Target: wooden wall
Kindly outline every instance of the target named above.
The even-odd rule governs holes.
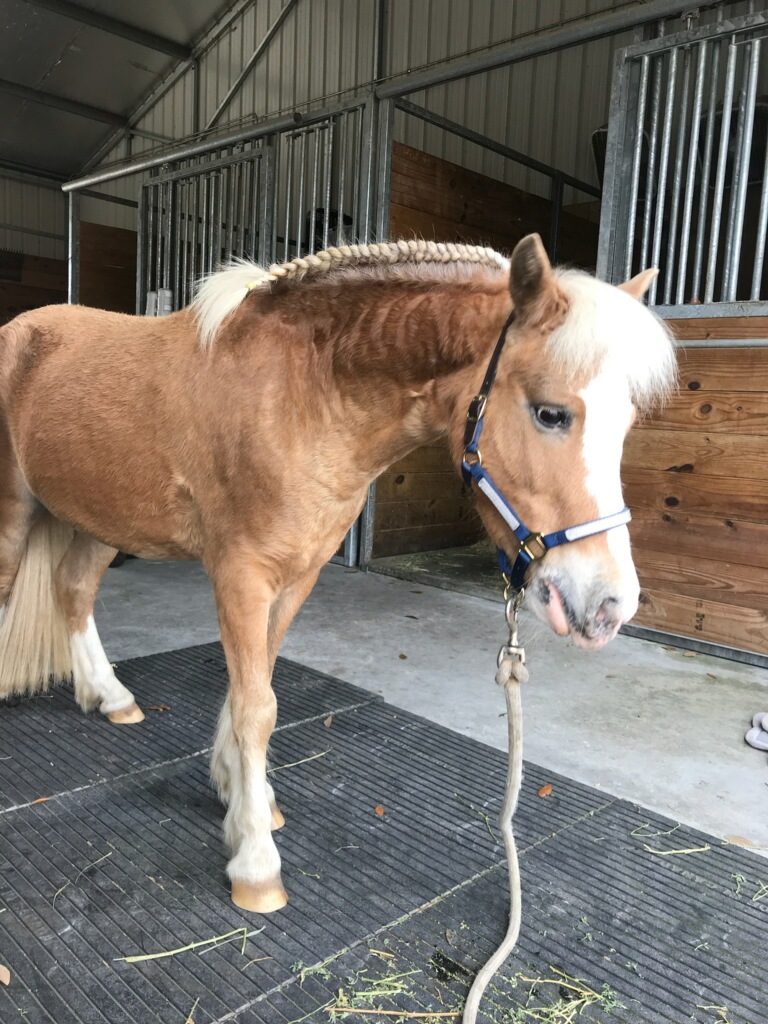
[[[626,499],[634,514],[631,532],[642,592],[637,624],[768,655],[768,348],[680,348],[680,390],[664,410],[634,427],[627,441],[623,471]],[[673,326],[680,339],[768,338],[768,317],[677,321]]]
[[[84,222],[81,225],[81,267],[80,300],[82,304],[110,310],[135,313],[136,232]],[[0,250],[0,325],[9,321],[22,312],[46,305],[66,302],[66,261],[31,256],[19,253]]]
[[[393,149],[389,237],[418,237],[489,245],[508,253],[521,237],[536,230],[547,239],[551,204],[546,200],[396,142]],[[377,483],[373,557],[450,547],[472,543],[483,534],[468,493],[457,473],[445,445],[441,443],[417,449],[384,473]],[[562,215],[559,260],[588,268],[594,267],[597,245],[597,223],[565,211]]]

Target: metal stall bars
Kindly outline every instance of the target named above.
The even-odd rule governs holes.
[[[768,216],[768,96],[759,96],[760,84],[768,92],[765,77],[768,15],[762,12],[630,46],[617,53],[611,100],[597,274],[616,284],[647,266],[659,266],[659,276],[649,292],[649,302],[662,315],[672,317],[754,315],[768,313],[768,284],[764,257]]]

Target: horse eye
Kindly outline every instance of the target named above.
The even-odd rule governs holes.
[[[532,408],[535,421],[541,427],[548,430],[554,430],[558,429],[563,430],[567,429],[571,423],[571,415],[567,409],[555,406],[539,405],[534,405]]]

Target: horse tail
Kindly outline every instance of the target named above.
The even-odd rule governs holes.
[[[73,538],[73,529],[45,512],[37,516],[31,528],[8,601],[0,611],[0,699],[13,695],[46,691],[52,683],[69,679],[73,673],[68,628],[55,594],[55,572]]]

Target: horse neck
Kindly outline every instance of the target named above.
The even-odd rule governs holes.
[[[478,275],[478,279],[462,280],[414,281],[391,280],[362,282],[316,292],[307,308],[313,320],[315,343],[328,348],[326,363],[332,375],[331,387],[342,398],[351,433],[356,434],[372,462],[369,468],[375,474],[409,451],[444,434],[456,416],[464,417],[466,404],[480,385],[490,353],[512,305],[506,281],[498,275]]]

